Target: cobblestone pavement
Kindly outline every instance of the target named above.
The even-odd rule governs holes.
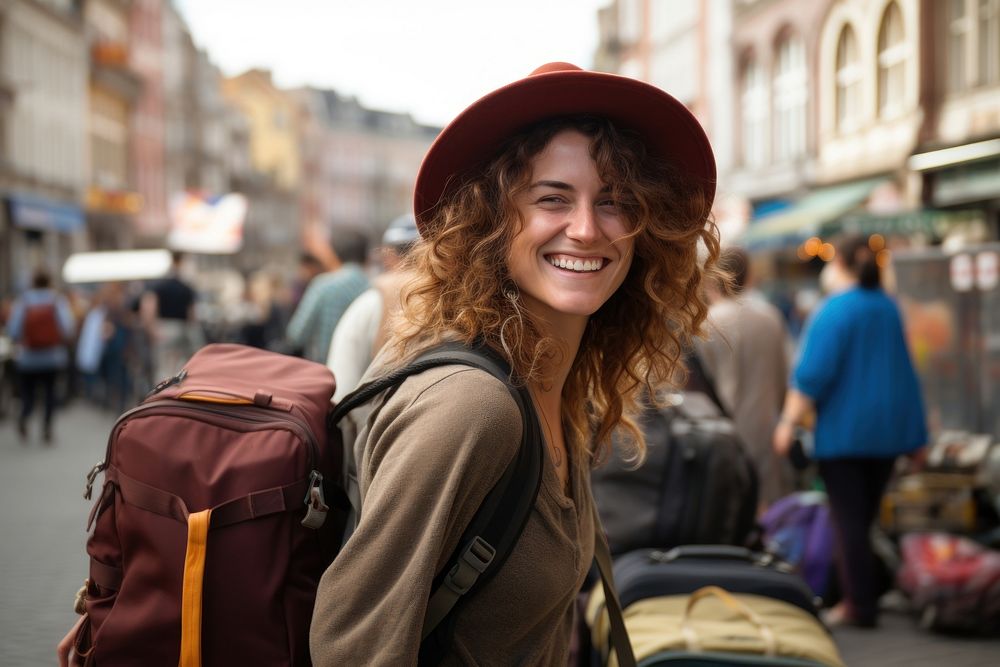
[[[30,667],[55,664],[55,645],[77,618],[72,609],[74,596],[88,574],[85,553],[85,525],[91,503],[82,498],[86,473],[94,463],[103,459],[107,433],[113,420],[109,414],[74,406],[57,415],[53,445],[43,445],[39,437],[40,425],[35,423],[27,443],[22,443],[9,416],[0,423],[0,536],[0,561],[5,571],[0,584],[0,663],[6,667]]]
[[[54,645],[76,619],[71,609],[73,597],[86,575],[85,524],[91,503],[82,499],[85,475],[92,465],[103,458],[107,435],[113,417],[77,403],[66,410],[57,422],[55,444],[46,447],[36,439],[22,445],[9,418],[0,421],[0,562],[5,570],[0,583],[0,664],[4,667],[31,667],[55,664]],[[834,634],[847,664],[853,667],[888,665],[967,667],[1000,665],[1000,641],[961,639],[928,634],[919,630],[909,617],[897,614],[886,614],[878,631],[839,629]]]

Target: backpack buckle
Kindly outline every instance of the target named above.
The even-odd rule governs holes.
[[[105,462],[102,461],[97,463],[88,473],[86,479],[86,484],[84,496],[83,496],[85,500],[90,500],[92,496],[92,489],[97,476],[104,470],[106,466]]]
[[[325,522],[329,507],[325,502],[323,490],[323,475],[314,469],[310,475],[307,492],[303,502],[307,507],[307,511],[305,516],[301,523],[304,527],[316,530],[320,528]]]
[[[445,578],[443,584],[459,595],[463,595],[469,591],[481,575],[491,563],[496,554],[496,550],[480,536],[476,536],[469,543],[460,556],[455,565]]]

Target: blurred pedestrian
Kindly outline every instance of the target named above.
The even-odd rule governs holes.
[[[878,617],[876,565],[868,535],[897,456],[912,452],[927,443],[927,432],[921,391],[907,347],[899,307],[881,288],[881,260],[862,238],[849,238],[839,245],[835,256],[838,290],[817,308],[803,332],[802,345],[773,441],[777,454],[788,454],[797,428],[813,409],[816,415],[814,453],[829,499],[839,545],[838,571],[845,598],[828,613],[830,624],[850,623],[862,627],[875,627]]]
[[[153,283],[144,294],[140,313],[151,328],[153,351],[154,379],[161,380],[178,372],[191,354],[203,344],[204,338],[195,316],[196,292],[181,276],[184,254],[176,251],[172,253],[172,264],[169,274],[164,278]],[[148,321],[155,314],[153,322]]]
[[[41,390],[43,397],[43,440],[50,444],[53,438],[54,420],[57,405],[56,386],[58,375],[67,369],[69,357],[68,344],[73,338],[75,322],[67,299],[53,289],[50,274],[42,268],[34,273],[31,287],[14,303],[8,323],[8,334],[17,346],[15,365],[19,378],[22,405],[18,420],[18,432],[22,439],[28,438],[30,416],[33,412],[37,392]]]
[[[643,439],[633,420],[641,396],[670,374],[708,311],[701,297],[702,247],[710,267],[718,253],[717,231],[709,219],[714,183],[714,160],[704,132],[683,105],[651,84],[554,62],[472,104],[441,132],[422,163],[415,187],[415,213],[423,240],[412,249],[413,271],[399,321],[366,377],[381,375],[444,339],[486,346],[510,367],[513,381],[526,386],[543,440],[542,484],[510,559],[458,602],[438,633],[422,642],[425,620],[441,611],[447,592],[428,602],[433,583],[461,545],[466,527],[521,446],[522,414],[504,383],[483,370],[448,365],[407,378],[395,391],[374,401],[354,447],[363,506],[357,528],[321,580],[311,630],[311,657],[316,667],[363,664],[567,664],[576,596],[591,566],[596,536],[589,481],[590,466],[606,454],[612,432],[626,431],[640,456]],[[455,568],[464,581],[473,567],[465,560]],[[462,590],[449,579],[438,591]]]
[[[266,271],[257,271],[248,278],[245,290],[240,338],[244,344],[263,349],[277,349],[281,343],[287,322],[282,308],[278,300],[280,285],[277,277]]]
[[[327,361],[337,380],[334,400],[338,401],[356,387],[371,361],[384,344],[387,338],[389,324],[400,308],[400,292],[408,277],[404,264],[410,250],[420,237],[413,214],[407,214],[398,217],[390,223],[383,236],[380,250],[384,272],[373,280],[373,286],[356,299],[345,311],[333,334]]]
[[[83,316],[76,345],[75,367],[82,377],[85,397],[96,402],[101,402],[104,389],[100,375],[101,360],[103,355],[106,336],[105,323],[107,312],[103,296],[103,286],[94,294],[90,307]]]
[[[291,305],[293,310],[297,307],[309,285],[315,277],[323,273],[325,269],[323,262],[310,252],[305,252],[300,255],[295,281],[292,290]]]
[[[370,285],[364,268],[368,250],[367,236],[361,230],[350,228],[334,229],[331,249],[339,264],[336,268],[315,277],[309,284],[286,329],[286,337],[293,346],[301,347],[305,358],[322,363],[326,363],[333,331],[347,307]]]
[[[134,314],[128,306],[124,285],[120,283],[111,283],[103,287],[101,296],[104,315],[102,326],[103,346],[99,371],[103,383],[104,393],[102,397],[104,406],[118,413],[122,412],[129,406],[134,396],[134,374],[133,369],[136,365],[136,327]]]
[[[730,282],[718,281],[706,286],[710,303],[707,328],[709,338],[696,342],[696,350],[704,370],[754,460],[758,472],[761,509],[794,490],[794,474],[787,460],[775,454],[772,445],[772,435],[783,404],[788,374],[788,363],[786,352],[787,333],[781,313],[753,288],[750,259],[742,248],[728,247],[720,255],[719,266],[729,274]]]

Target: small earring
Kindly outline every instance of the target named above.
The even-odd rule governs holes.
[[[501,291],[504,297],[512,301],[516,301],[519,296],[519,290],[517,284],[510,279],[503,284]]]

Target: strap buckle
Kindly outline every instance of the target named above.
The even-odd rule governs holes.
[[[85,491],[83,496],[85,500],[90,500],[92,496],[92,489],[97,476],[106,468],[106,463],[102,461],[94,465],[87,475]]]
[[[480,536],[475,536],[464,549],[455,565],[444,579],[443,584],[458,595],[463,595],[469,591],[493,560],[496,554],[496,550]]]
[[[310,475],[307,491],[304,499],[304,503],[307,507],[307,512],[301,523],[304,527],[316,530],[320,528],[324,524],[329,508],[325,501],[323,489],[323,475],[314,469]]]

